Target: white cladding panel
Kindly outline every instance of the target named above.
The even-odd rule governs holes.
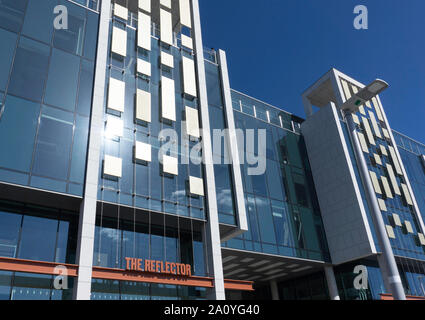
[[[127,43],[127,32],[117,27],[113,27],[112,36],[112,44],[111,51],[123,57],[127,56],[126,55]]]
[[[136,160],[140,160],[148,162],[151,162],[151,145],[141,142],[136,141],[135,152],[135,156]]]
[[[139,0],[138,5],[140,7],[138,8],[147,12],[151,12],[151,0]]]
[[[192,27],[192,23],[190,5],[190,0],[181,0],[179,1],[180,15],[180,21],[183,26],[190,28]]]
[[[116,177],[121,178],[122,176],[122,159],[120,158],[115,157],[107,155],[105,155],[104,162],[104,174],[108,176]]]
[[[186,106],[185,110],[186,112],[186,128],[187,134],[193,137],[199,138],[200,136],[199,123],[199,119],[198,110],[190,107]]]
[[[137,91],[136,102],[136,119],[139,120],[147,122],[151,122],[151,96],[150,92],[146,92],[146,91],[138,89]]]
[[[138,15],[138,22],[137,39],[137,43],[138,47],[142,48],[149,51],[151,50],[151,17],[145,13],[139,12]]]
[[[114,15],[126,21],[127,21],[128,17],[128,10],[127,8],[115,3],[114,8]]]
[[[124,112],[125,98],[125,82],[112,78],[110,78],[108,94],[108,108],[115,111]]]
[[[176,158],[164,155],[163,154],[162,162],[163,160],[162,166],[163,164],[163,172],[166,173],[178,176],[178,159]]]
[[[197,89],[195,71],[195,65],[193,60],[183,56],[182,62],[183,70],[183,84],[184,88],[183,89],[184,93],[188,95],[193,97],[197,97]]]
[[[150,77],[151,75],[151,66],[150,62],[141,59],[137,59],[137,72],[140,74]]]
[[[190,194],[201,196],[204,196],[204,188],[203,179],[195,177],[190,176],[189,178]]]
[[[175,87],[174,80],[170,79],[166,77],[162,76],[161,81],[161,90],[162,112],[162,117],[169,120],[174,121],[176,121],[176,117],[175,94]]]
[[[173,41],[172,22],[172,14],[166,10],[160,9],[160,40],[164,43],[168,44],[169,45],[173,45]]]
[[[161,64],[170,68],[174,68],[174,57],[170,54],[167,53],[163,51],[161,51]]]

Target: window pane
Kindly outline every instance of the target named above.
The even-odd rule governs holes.
[[[76,182],[82,183],[84,182],[86,158],[87,151],[88,137],[88,132],[89,120],[88,118],[77,115],[76,120],[75,132],[74,137],[72,151],[72,158],[71,165],[70,180]]]
[[[8,96],[5,102],[5,110],[0,122],[0,150],[7,150],[7,153],[2,153],[0,160],[0,166],[12,169],[29,172],[31,163],[34,142],[40,107],[38,104],[14,97]]]
[[[19,233],[21,225],[22,216],[20,215],[2,212],[0,214],[0,256],[5,257],[12,257],[12,258],[16,257],[17,248],[19,237]]]
[[[262,242],[276,243],[276,241],[272,216],[269,200],[265,198],[256,197],[256,205],[260,223],[259,223]]]
[[[6,31],[7,30],[0,29],[0,40],[2,44],[0,47],[0,90],[5,90],[9,76],[10,71],[12,62],[13,55],[15,50],[17,35],[14,33]]]
[[[22,259],[41,261],[54,261],[55,247],[58,221],[50,219],[28,216],[23,217],[22,235],[18,257]]]
[[[55,30],[54,40],[53,43],[55,47],[78,55],[82,55],[83,49],[86,19],[86,14],[84,9],[67,1],[62,0],[61,4],[65,5],[68,9],[68,29]]]
[[[89,62],[83,59],[81,65],[81,70],[79,84],[79,88],[77,108],[77,112],[83,115],[88,116],[90,115],[92,100],[92,94],[94,77],[93,72],[94,67],[92,62]]]
[[[26,13],[23,27],[22,34],[30,37],[44,42],[50,44],[53,32],[54,8],[57,4],[57,0],[49,0],[37,1],[31,0],[33,1],[29,1]]]
[[[0,27],[16,32],[19,32],[24,14],[26,5],[28,0],[2,0],[0,3]]]
[[[45,103],[60,107],[72,111],[75,109],[76,98],[80,63],[80,59],[75,56],[56,49],[53,49],[50,65],[45,97]]]
[[[11,300],[50,300],[51,289],[52,283],[52,276],[50,275],[33,274],[27,273],[15,273],[14,282],[14,286],[12,290]]]
[[[12,277],[12,272],[4,271],[0,271],[0,300],[10,300],[11,283]]]
[[[24,97],[32,100],[41,101],[44,85],[47,75],[48,64],[50,49],[48,46],[26,38],[21,37],[15,58],[14,65],[9,87],[9,93]]]
[[[69,113],[48,107],[43,106],[42,116],[41,117],[33,169],[33,173],[62,180],[66,180],[68,173],[69,162],[73,128],[73,115]]]
[[[84,46],[84,56],[90,60],[94,60],[96,52],[97,45],[98,25],[98,15],[92,12],[87,11],[88,18],[87,23],[87,28]]]

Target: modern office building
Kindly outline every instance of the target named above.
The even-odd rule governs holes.
[[[305,119],[231,89],[225,51],[204,49],[198,0],[5,0],[0,3],[0,242],[0,299],[148,300],[153,299],[392,299],[392,279],[389,275],[388,260],[394,261],[406,296],[418,299],[425,297],[425,146],[391,129],[378,95],[365,103],[353,117],[356,134],[351,133],[341,106],[365,86],[333,68],[304,93]],[[373,217],[374,204],[378,205],[390,250],[383,254],[377,224]],[[361,173],[362,158],[369,173],[366,180]],[[367,278],[357,288],[356,277],[366,274]],[[359,142],[364,157],[354,152]],[[373,198],[366,190],[373,185]]]

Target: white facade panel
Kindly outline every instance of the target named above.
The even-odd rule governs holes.
[[[388,163],[387,162],[386,166],[388,174],[390,178],[391,183],[395,194],[400,195],[401,195],[400,189],[397,182],[396,177],[394,173],[393,167]]]
[[[151,96],[150,92],[138,89],[137,91],[136,102],[136,120],[138,120],[151,123]]]
[[[363,134],[364,133],[358,132],[357,133],[358,137],[360,142],[360,144],[364,153],[369,153],[369,151],[367,143]]]
[[[151,0],[138,0],[138,5],[139,9],[143,10],[150,13],[151,11]]]
[[[174,59],[173,55],[167,53],[163,51],[161,51],[161,64],[165,66],[170,68],[174,68]]]
[[[151,156],[152,149],[151,145],[142,142],[138,142],[137,140],[135,147],[135,159],[138,160],[149,162],[151,162],[152,157]]]
[[[183,26],[190,28],[192,28],[192,23],[190,5],[190,0],[181,0],[179,1],[180,17],[180,21]]]
[[[400,164],[396,155],[394,148],[392,146],[388,146],[390,153],[392,161],[396,170],[396,172],[397,174],[402,176],[403,175]]]
[[[191,50],[193,50],[193,42],[192,38],[187,36],[183,34],[181,36],[181,44],[182,46],[187,48]]]
[[[197,97],[197,89],[195,71],[195,67],[194,62],[193,60],[186,57],[182,57],[183,77],[183,87],[184,85],[183,92],[186,94],[192,97]]]
[[[170,79],[166,77],[162,76],[161,81],[161,90],[162,112],[162,118],[173,121],[176,121],[176,116],[175,93],[175,85],[174,80]]]
[[[373,186],[376,193],[382,195],[382,191],[377,177],[376,173],[372,171],[369,171]]]
[[[143,12],[139,12],[138,15],[138,20],[137,39],[137,43],[138,47],[142,48],[149,51],[151,50],[151,17]]]
[[[389,185],[387,177],[381,176],[381,180],[384,190],[385,194],[387,198],[393,199],[393,195],[391,189]]]
[[[368,138],[369,144],[374,145],[376,145],[375,140],[372,133],[369,122],[368,118],[362,117],[362,121],[365,129],[367,138]]]
[[[383,138],[382,137],[379,126],[376,120],[375,116],[373,112],[369,111],[369,115],[376,137],[381,138]]]
[[[171,174],[177,176],[178,174],[178,158],[176,158],[169,156],[163,155],[162,159],[163,163],[162,162],[163,168],[163,172],[169,174]]]
[[[127,44],[127,32],[117,27],[113,27],[112,36],[112,45],[111,50],[112,52],[121,56],[124,57],[126,56]]]
[[[194,195],[203,196],[204,196],[204,186],[203,179],[195,177],[190,176],[189,178],[189,182],[190,194]]]
[[[108,115],[106,123],[105,134],[106,136],[110,138],[119,137],[123,137],[124,124],[122,119],[111,115]]]
[[[116,3],[114,5],[114,15],[126,21],[127,21],[128,17],[128,10],[127,8],[120,5]]]
[[[413,206],[412,198],[411,198],[407,185],[406,185],[402,183],[401,186],[405,200],[407,204]]]
[[[125,98],[125,82],[112,78],[110,78],[108,94],[108,108],[115,111],[124,112]]]
[[[120,178],[122,177],[122,159],[120,158],[115,157],[107,155],[105,155],[104,162],[104,175]]]
[[[160,4],[163,6],[164,6],[169,9],[173,8],[172,7],[172,5],[171,0],[160,0]]]
[[[141,59],[137,59],[137,73],[140,74],[150,77],[151,75],[151,66],[150,62]]]
[[[172,14],[166,10],[160,9],[160,40],[164,43],[168,44],[169,45],[173,45],[173,41],[172,20]]]
[[[200,138],[199,119],[198,110],[187,106],[185,107],[186,119],[186,128],[187,134],[193,137]]]

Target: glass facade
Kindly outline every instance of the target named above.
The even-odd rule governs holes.
[[[98,14],[68,1],[47,0],[43,1],[27,0],[3,1],[0,5],[0,38],[3,44],[0,50],[0,149],[9,151],[0,157],[0,180],[6,182],[80,196],[82,195],[85,171],[85,165],[92,93],[94,65],[98,27]],[[55,29],[52,22],[54,18],[53,10],[56,5],[67,5],[69,17],[69,30]],[[89,8],[97,7],[97,1],[89,1]]]
[[[261,118],[257,112],[250,113],[246,110],[257,110],[260,101],[232,91],[235,121],[236,128],[244,130],[251,129],[264,129],[266,133],[266,172],[262,175],[248,175],[249,165],[245,162],[241,167],[246,204],[249,231],[238,237],[229,241],[224,245],[230,248],[317,260],[329,260],[327,245],[319,208],[303,138],[294,128],[298,128],[301,119],[297,118],[263,103],[265,117]],[[270,115],[280,113],[279,121],[287,127],[272,123]],[[254,150],[254,156],[258,156],[259,145],[257,141]],[[242,105],[242,112],[237,108]],[[281,122],[281,118],[287,119]]]
[[[421,156],[425,155],[425,145],[414,140],[400,133],[393,131],[393,134],[396,142],[411,185],[423,220],[425,220],[425,162],[422,163]]]

